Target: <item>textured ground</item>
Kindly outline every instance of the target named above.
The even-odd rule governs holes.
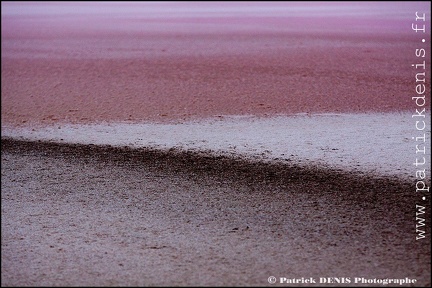
[[[2,234],[2,286],[47,286],[170,285],[199,286],[222,285],[268,285],[267,278],[272,275],[278,277],[349,277],[417,279],[416,286],[430,286],[430,240],[415,241],[415,209],[411,184],[388,179],[361,178],[332,171],[265,164],[258,165],[222,157],[218,158],[200,157],[191,153],[164,153],[144,149],[138,150],[94,146],[64,145],[14,141],[2,139]]]

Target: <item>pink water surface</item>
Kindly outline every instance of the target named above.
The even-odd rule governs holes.
[[[261,115],[333,112],[387,112],[416,109],[411,97],[415,92],[415,72],[410,65],[419,61],[415,54],[415,48],[426,48],[426,73],[430,76],[430,30],[422,34],[413,32],[411,25],[415,20],[415,12],[426,13],[429,20],[430,3],[426,2],[217,2],[87,2],[36,3],[30,2],[2,2],[2,111],[2,122],[10,124],[68,122],[167,120],[202,118],[225,114],[237,115],[246,114]],[[429,104],[430,94],[428,90],[426,97]],[[430,21],[425,25],[430,29]]]

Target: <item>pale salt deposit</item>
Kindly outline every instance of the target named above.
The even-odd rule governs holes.
[[[392,176],[415,180],[417,168],[426,168],[428,180],[430,177],[430,164],[426,161],[426,167],[414,166],[415,159],[430,159],[430,121],[424,131],[418,131],[415,126],[415,120],[409,112],[397,113],[367,114],[327,114],[280,116],[265,118],[253,116],[222,116],[210,119],[180,123],[103,123],[83,125],[73,124],[58,124],[54,126],[44,127],[20,128],[2,126],[2,135],[22,139],[56,141],[54,142],[139,147],[146,147],[166,150],[174,148],[178,150],[199,151],[212,154],[235,155],[258,161],[280,161],[303,165],[315,165],[359,172],[373,173],[377,175]],[[415,141],[414,137],[420,136],[426,133],[426,143]],[[416,152],[416,144],[420,148],[425,146],[426,154]]]

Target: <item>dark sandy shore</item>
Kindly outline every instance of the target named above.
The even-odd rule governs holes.
[[[270,285],[267,281],[269,276],[293,278],[348,277],[417,279],[415,286],[430,287],[430,238],[416,241],[413,183],[404,183],[397,180],[345,174],[341,172],[245,162],[240,159],[208,157],[191,153],[166,153],[149,150],[17,141],[3,138],[1,167],[2,239],[1,286],[110,286],[155,285],[208,286],[212,285],[257,286]],[[424,218],[430,219],[430,206]]]

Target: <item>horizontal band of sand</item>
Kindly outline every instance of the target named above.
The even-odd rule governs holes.
[[[378,176],[397,177],[406,181],[414,181],[418,176],[418,170],[425,170],[426,181],[430,181],[430,172],[426,159],[430,158],[430,141],[424,141],[430,138],[430,114],[426,112],[424,120],[426,127],[421,131],[416,129],[417,116],[413,118],[411,113],[405,113],[296,115],[272,117],[240,116],[221,116],[211,119],[178,123],[141,123],[127,122],[119,123],[77,124],[59,123],[45,127],[20,128],[2,126],[2,136],[33,141],[48,141],[61,143],[80,144],[109,145],[118,147],[145,148],[159,149],[165,151],[196,151],[208,156],[223,155],[246,158],[252,161],[277,162],[306,166],[314,165],[322,168],[339,169],[356,174],[368,174]]]

